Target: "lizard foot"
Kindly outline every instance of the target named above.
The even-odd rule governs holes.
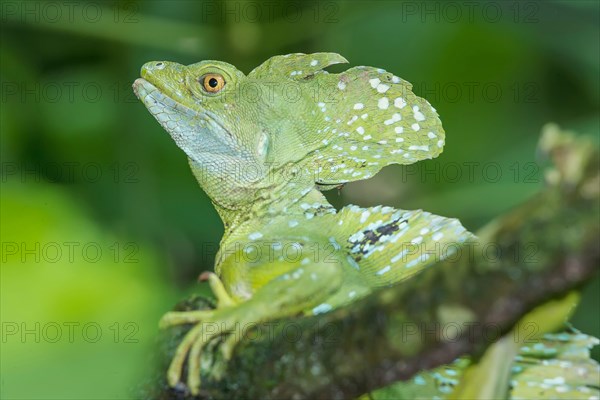
[[[197,395],[200,388],[200,358],[202,350],[210,340],[221,335],[230,333],[222,347],[222,352],[225,359],[230,359],[233,348],[242,337],[232,333],[236,325],[246,327],[255,323],[248,321],[248,313],[242,312],[241,307],[236,307],[236,303],[226,292],[222,283],[216,275],[211,273],[207,278],[213,292],[217,298],[217,308],[210,310],[201,310],[174,312],[167,312],[162,318],[159,325],[162,329],[183,324],[195,324],[187,333],[177,348],[167,372],[167,379],[169,386],[174,387],[179,386],[186,357],[188,361],[187,385],[193,395]]]

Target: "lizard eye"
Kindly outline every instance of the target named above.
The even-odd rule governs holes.
[[[205,91],[212,93],[216,93],[223,89],[225,85],[225,81],[222,75],[218,74],[211,73],[201,76],[200,81]]]

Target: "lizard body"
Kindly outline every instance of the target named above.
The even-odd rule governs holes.
[[[182,341],[169,371],[169,383],[174,386],[180,381],[183,361],[189,355],[188,385],[194,394],[199,390],[199,358],[203,347],[212,337],[228,334],[235,324],[255,324],[282,316],[327,312],[371,293],[375,288],[400,282],[451,254],[458,244],[472,237],[457,220],[440,217],[420,210],[409,211],[380,206],[367,208],[350,205],[336,212],[319,190],[334,188],[344,183],[369,178],[388,164],[408,164],[439,155],[444,145],[445,135],[435,109],[426,101],[413,94],[409,83],[384,70],[370,67],[355,67],[338,74],[329,74],[324,67],[348,61],[333,52],[272,57],[246,76],[229,63],[206,61],[187,66],[165,61],[146,63],[133,87],[137,95],[188,157],[193,173],[221,216],[226,228],[210,282],[219,302],[216,310],[168,313],[162,321],[165,326],[183,323],[197,323]],[[221,330],[207,334],[201,325],[206,322],[220,322]],[[223,347],[227,356],[239,339],[231,335]]]

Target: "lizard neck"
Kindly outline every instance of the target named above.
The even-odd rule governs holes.
[[[297,219],[311,219],[316,216],[336,212],[335,208],[330,204],[322,193],[316,189],[314,183],[286,182],[287,183],[266,188],[256,189],[255,201],[242,205],[237,209],[226,208],[219,204],[213,203],[223,222],[225,227],[223,242],[230,238],[240,239],[249,232],[270,224],[280,216],[290,220]]]

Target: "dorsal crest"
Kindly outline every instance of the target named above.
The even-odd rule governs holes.
[[[288,82],[297,83],[307,93],[299,104],[293,104],[302,114],[297,116],[290,115],[290,119],[298,118],[298,123],[288,137],[288,142],[304,150],[316,183],[322,185],[331,185],[370,178],[385,166],[392,164],[411,164],[420,160],[434,158],[442,152],[445,141],[445,134],[437,112],[428,101],[415,95],[412,91],[412,85],[399,77],[382,69],[361,66],[352,68],[338,74],[331,74],[322,69],[328,66],[348,61],[336,53],[316,53],[312,54],[295,54],[273,57],[251,72],[248,78],[257,79],[283,78]]]

